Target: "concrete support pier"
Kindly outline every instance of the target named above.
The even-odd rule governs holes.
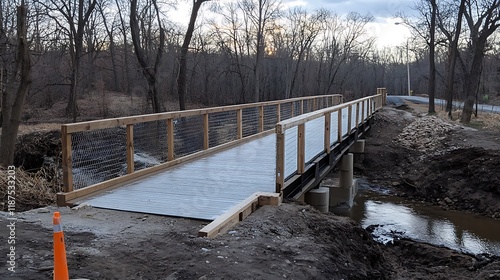
[[[330,197],[329,202],[330,211],[333,211],[337,209],[343,210],[347,210],[352,207],[357,190],[357,186],[355,181],[353,178],[353,159],[354,157],[352,153],[350,153],[343,156],[340,163],[339,177],[336,181],[336,179],[323,180],[322,185],[323,187],[327,187],[330,189],[329,193]]]
[[[330,197],[329,192],[329,188],[323,187],[321,187],[316,189],[312,189],[305,194],[305,202],[320,211],[324,213],[329,212],[329,199]]]
[[[361,139],[359,140],[358,140],[350,147],[349,152],[354,154],[354,162],[358,164],[362,162],[364,160],[365,146],[365,139]]]

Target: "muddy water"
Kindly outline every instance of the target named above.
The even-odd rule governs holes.
[[[405,201],[400,198],[393,197],[373,188],[364,186],[360,188],[359,192],[355,200],[355,205],[348,212],[344,213],[359,222],[363,227],[373,231],[373,235],[380,241],[386,243],[398,237],[403,237],[436,245],[440,245],[463,252],[478,254],[484,253],[500,256],[500,221],[480,216],[452,211],[448,211],[435,207],[431,207]]]

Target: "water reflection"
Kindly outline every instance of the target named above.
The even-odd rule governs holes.
[[[354,207],[348,211],[347,215],[359,222],[365,228],[371,225],[381,225],[374,228],[374,235],[379,236],[379,240],[383,242],[391,241],[394,236],[400,236],[437,245],[442,245],[456,250],[475,254],[486,253],[500,256],[500,221],[489,218],[453,211],[447,211],[437,208],[414,204],[410,204],[398,198],[378,194],[366,191],[361,191],[356,198]]]

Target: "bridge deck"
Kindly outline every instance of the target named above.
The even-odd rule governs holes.
[[[276,136],[271,134],[215,154],[172,167],[160,173],[148,177],[83,201],[77,202],[88,204],[94,207],[145,213],[209,220],[214,219],[255,192],[275,192],[275,166]]]

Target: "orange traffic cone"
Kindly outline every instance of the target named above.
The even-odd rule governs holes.
[[[66,253],[64,241],[64,236],[61,223],[61,218],[59,212],[55,212],[53,216],[53,227],[54,257],[54,275],[53,280],[69,280],[69,276],[67,264]]]

